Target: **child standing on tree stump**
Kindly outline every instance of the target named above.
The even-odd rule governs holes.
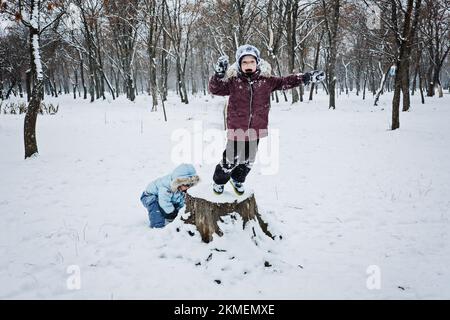
[[[271,75],[271,69],[269,64],[260,58],[260,51],[252,45],[243,45],[236,50],[236,62],[228,70],[228,56],[221,56],[214,67],[215,73],[209,81],[209,90],[213,95],[229,96],[227,112],[227,136],[228,142],[221,161],[216,167],[213,177],[213,191],[217,194],[223,194],[224,186],[229,180],[237,195],[241,195],[245,192],[243,184],[255,160],[259,139],[268,136],[268,116],[270,108],[270,101],[271,93],[276,90],[287,90],[311,82],[316,83],[324,80],[325,76],[324,71],[316,71],[294,74],[284,77],[276,77]]]
[[[185,192],[191,187],[197,185],[200,179],[194,167],[190,164],[181,164],[170,174],[157,179],[149,184],[141,196],[140,200],[148,212],[151,228],[161,228],[165,226],[166,222],[170,222],[177,216],[178,212],[185,204]]]

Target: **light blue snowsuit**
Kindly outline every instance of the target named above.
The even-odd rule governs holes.
[[[184,192],[178,190],[178,186],[187,185],[193,186],[198,183],[199,178],[194,167],[190,164],[181,164],[170,174],[157,179],[150,183],[142,194],[140,199],[144,206],[148,211],[150,222],[150,227],[155,228],[161,228],[165,226],[165,219],[174,219],[177,215],[179,210],[184,206],[185,196]]]

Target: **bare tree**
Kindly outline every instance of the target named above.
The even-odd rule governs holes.
[[[391,0],[391,27],[394,29],[398,46],[398,55],[396,63],[396,70],[394,94],[392,105],[392,120],[391,129],[394,130],[400,128],[399,115],[400,95],[402,90],[403,94],[404,110],[406,104],[409,109],[409,72],[411,49],[411,42],[412,42],[417,24],[419,11],[420,10],[421,0],[407,0],[406,9],[402,7],[402,3],[398,4],[395,0]],[[399,12],[404,10],[403,25],[401,30],[398,24]]]
[[[65,12],[63,8],[50,1],[30,0],[28,1],[20,0],[16,2],[1,6],[3,11],[19,20],[28,29],[29,35],[29,49],[31,72],[33,84],[31,99],[28,106],[24,121],[24,135],[25,159],[38,154],[38,150],[36,136],[36,127],[37,117],[43,96],[44,76],[43,64],[41,58],[40,37],[48,28],[60,19]]]
[[[156,18],[161,11],[161,6],[157,6],[156,1],[152,0],[144,0],[144,6],[145,10],[144,19],[147,30],[146,37],[147,48],[149,64],[149,86],[150,92],[152,96],[152,111],[156,111],[158,103],[158,91],[159,91],[157,79],[157,46],[159,38],[160,38],[162,29],[159,24],[159,20]]]
[[[22,76],[29,67],[30,58],[27,59],[27,40],[26,35],[23,29],[10,29],[4,37],[0,38],[0,100],[7,99],[13,94],[16,95],[16,87],[18,90],[19,97],[23,97]]]
[[[186,86],[186,81],[185,77],[186,73],[186,65],[189,54],[192,30],[192,26],[199,16],[201,1],[196,0],[192,2],[180,0],[174,0],[169,4],[167,0],[164,0],[164,12],[166,16],[166,20],[160,22],[163,26],[165,34],[167,35],[171,42],[176,65],[177,87],[182,102],[188,104],[189,102]]]
[[[267,26],[266,33],[262,35],[263,43],[267,51],[268,60],[271,65],[276,75],[281,76],[281,70],[279,60],[281,53],[281,48],[283,44],[282,40],[284,28],[286,24],[287,16],[288,12],[283,0],[273,1],[275,0],[269,0],[266,6],[264,6],[266,10],[265,14],[267,18],[265,25]],[[284,101],[288,101],[285,91],[283,91]],[[275,92],[276,103],[279,101],[277,92]]]
[[[444,87],[449,85],[448,59],[450,50],[448,14],[449,0],[422,0],[421,10],[416,10],[417,4],[414,0],[408,29],[405,23],[408,8],[406,0],[314,0],[306,1],[266,0],[210,0],[134,0],[125,2],[116,0],[69,0],[37,1],[41,7],[46,25],[65,5],[70,12],[38,36],[43,75],[41,93],[56,95],[73,93],[74,98],[80,95],[93,101],[104,97],[109,88],[113,99],[124,92],[131,101],[138,94],[146,92],[152,96],[151,110],[156,111],[159,102],[167,100],[168,90],[175,89],[184,104],[189,102],[189,96],[201,90],[206,94],[208,79],[213,70],[212,66],[219,55],[227,54],[232,59],[238,46],[249,42],[260,49],[262,58],[269,62],[275,75],[325,68],[328,80],[319,87],[311,85],[309,95],[311,100],[317,89],[323,89],[329,96],[328,108],[336,108],[336,95],[344,93],[366,96],[366,91],[373,93],[375,106],[388,92],[396,92],[396,85],[400,85],[400,98],[395,94],[395,99],[403,102],[403,111],[410,110],[410,96],[418,89],[424,102],[423,93],[431,95],[436,91],[441,97]],[[36,81],[31,66],[31,59],[24,59],[23,45],[30,43],[28,27],[23,23],[11,23],[0,36],[0,89],[0,98],[5,98],[26,91],[30,101]],[[29,21],[30,0],[12,1],[0,0],[0,7],[12,20]],[[380,19],[380,24],[374,28],[367,25],[372,15],[369,4],[381,9],[374,16]],[[292,102],[302,101],[304,88],[292,91]],[[280,93],[272,93],[272,99],[278,103]],[[19,11],[19,3],[23,4],[23,18]],[[405,39],[402,34],[404,30],[409,30]],[[287,92],[282,92],[287,102]]]
[[[133,73],[134,60],[136,56],[136,50],[138,31],[139,20],[140,0],[132,0],[124,2],[117,0],[111,0],[106,3],[106,11],[111,29],[113,33],[114,42],[116,46],[118,58],[121,68],[125,84],[127,98],[134,102],[136,94]]]
[[[435,92],[435,88],[438,88],[439,97],[443,97],[442,83],[440,77],[442,67],[450,51],[450,22],[449,18],[450,6],[450,1],[446,0],[440,1],[424,0],[424,5],[422,27],[420,28],[420,32],[426,45],[425,47],[429,62],[429,66],[427,72],[428,87],[427,92],[427,96],[434,96]]]
[[[295,50],[297,46],[296,34],[297,28],[297,22],[299,14],[299,7],[298,0],[293,1],[286,1],[287,10],[286,33],[288,53],[288,63],[289,73],[292,73],[298,69],[295,66]],[[291,90],[292,94],[292,103],[295,103],[299,101],[299,96],[297,87]]]
[[[340,9],[341,5],[340,0],[336,0],[328,1],[328,3],[324,0],[322,0],[323,9],[326,28],[327,50],[327,62],[326,66],[327,78],[327,84],[329,92],[329,109],[336,109],[335,95],[336,77],[336,69],[337,45],[337,40],[339,24],[340,13]]]

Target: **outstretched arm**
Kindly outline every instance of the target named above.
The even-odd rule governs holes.
[[[315,70],[313,71],[304,73],[304,74],[299,73],[284,77],[275,77],[271,78],[273,83],[273,87],[272,91],[277,90],[285,90],[293,88],[300,85],[302,83],[306,85],[310,82],[316,83],[325,80],[325,73],[322,71]]]
[[[209,92],[215,95],[226,96],[230,94],[229,85],[229,80],[225,80],[221,78],[220,79],[217,75],[213,75],[210,80],[209,83]]]
[[[270,78],[272,82],[272,91],[279,90],[285,90],[293,88],[298,86],[303,83],[305,83],[303,76],[303,74],[294,74],[284,77],[272,77]]]

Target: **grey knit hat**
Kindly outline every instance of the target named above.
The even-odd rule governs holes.
[[[239,47],[236,52],[236,61],[240,69],[240,66],[241,60],[244,56],[249,55],[255,57],[257,63],[259,66],[260,60],[260,52],[255,46],[247,44],[246,44]]]

